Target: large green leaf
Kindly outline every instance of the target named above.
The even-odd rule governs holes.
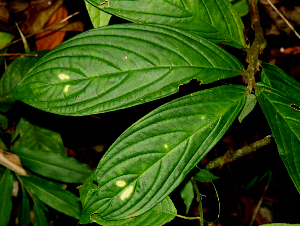
[[[26,147],[30,149],[40,149],[48,151],[52,151],[58,153],[62,153],[60,154],[66,155],[66,151],[61,137],[59,133],[38,126],[30,123],[30,122],[23,118],[21,118],[17,126],[17,129],[20,135],[20,139],[17,140],[14,144],[14,148],[19,148]]]
[[[136,24],[124,24],[122,25],[108,26],[83,33],[64,43],[55,49],[41,60],[23,79],[14,91],[14,97],[19,99],[30,105],[43,110],[64,115],[86,115],[115,110],[132,106],[167,96],[177,92],[180,85],[188,82],[192,79],[197,79],[203,83],[210,83],[220,79],[237,76],[244,69],[239,61],[221,48],[205,40],[178,29],[160,26]]]
[[[239,48],[243,47],[245,43],[243,32],[244,27],[241,19],[234,8],[228,0],[156,0],[137,0],[133,1],[123,0],[111,0],[107,1],[101,0],[87,0],[91,3],[105,11],[131,21],[139,23],[143,23],[160,24],[185,29],[218,44],[224,44],[233,46]]]
[[[22,199],[18,210],[18,216],[19,224],[17,225],[24,226],[28,226],[30,222],[30,205],[28,197],[26,192],[23,186],[21,186],[22,195]]]
[[[43,226],[48,225],[46,216],[44,210],[44,204],[38,200],[34,195],[33,198],[33,203],[34,203],[33,207],[33,211],[35,215],[34,224],[34,226]]]
[[[108,221],[101,218],[97,213],[91,216],[82,216],[79,223],[85,224],[95,222],[101,225],[106,226],[141,226],[139,225],[147,226],[160,226],[174,219],[177,211],[172,201],[169,197],[167,197],[151,209],[143,214],[136,217],[115,221]],[[97,185],[93,183],[93,176],[92,176],[86,180],[84,184],[80,188],[80,197],[83,207],[86,205],[86,197],[89,192],[89,190],[93,189],[97,189]]]
[[[9,222],[11,216],[12,204],[12,197],[13,181],[13,177],[11,171],[8,169],[7,168],[5,172],[2,176],[0,182],[0,226],[7,226]]]
[[[31,52],[39,55],[36,57],[19,57],[16,59],[8,66],[0,80],[0,111],[4,111],[5,112],[9,110],[11,105],[16,101],[12,98],[8,98],[7,96],[13,89],[21,79],[30,69],[35,63],[45,55],[48,51],[41,51],[39,52]]]
[[[35,176],[31,175],[30,177],[21,177],[22,181],[27,189],[40,200],[49,206],[65,214],[78,219],[80,218],[81,208],[80,201],[79,203],[79,198],[70,192],[61,188],[57,186],[51,182]]]
[[[90,17],[92,23],[94,28],[102,27],[108,25],[111,17],[112,15],[105,12],[94,6],[85,0],[85,4]]]
[[[246,96],[246,88],[242,86],[232,86],[228,85],[202,91],[178,99],[161,106],[144,117],[126,130],[113,144],[102,158],[94,174],[94,180],[98,185],[98,189],[93,189],[86,195],[86,204],[83,209],[82,215],[86,217],[96,212],[105,220],[118,220],[140,215],[149,210],[173,191],[184,178],[218,141],[224,134],[243,107]]]
[[[282,92],[269,86],[262,83],[257,83],[256,95],[257,95],[259,103],[265,115],[270,126],[276,142],[278,149],[280,155],[295,185],[300,193],[300,131],[299,127],[300,123],[300,99],[290,97],[291,93]],[[297,97],[297,94],[294,95]]]
[[[15,148],[10,150],[11,152],[17,154],[20,158],[23,166],[27,167],[32,171],[45,177],[57,180],[68,183],[82,183],[94,172],[91,168],[75,159],[71,157],[57,153],[40,150],[33,150],[26,148]]]

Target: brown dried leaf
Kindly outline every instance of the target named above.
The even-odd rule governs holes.
[[[0,21],[2,21],[6,23],[8,23],[9,17],[9,12],[7,8],[6,7],[6,2],[0,2]]]
[[[2,165],[20,175],[24,176],[28,176],[27,172],[26,172],[22,166],[20,159],[17,155],[0,149],[0,165]]]

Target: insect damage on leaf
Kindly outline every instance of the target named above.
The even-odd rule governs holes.
[[[102,8],[109,8],[110,7],[109,2],[109,0],[105,0],[104,2],[100,3],[101,4],[97,7]],[[107,4],[106,5],[106,3],[107,3]]]
[[[300,107],[295,104],[292,104],[289,106],[295,110],[300,111]]]

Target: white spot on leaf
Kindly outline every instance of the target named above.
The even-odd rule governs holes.
[[[65,86],[63,91],[66,92],[68,92],[70,85],[67,85]]]
[[[123,200],[129,197],[133,191],[133,186],[130,186],[124,190],[120,197],[121,200]]]
[[[69,76],[65,74],[59,74],[58,77],[62,80],[70,79],[70,76]]]
[[[167,144],[166,144],[164,144],[164,148],[166,148],[167,150],[168,146]]]
[[[126,182],[122,180],[118,180],[116,183],[116,185],[120,187],[124,187],[126,184]]]

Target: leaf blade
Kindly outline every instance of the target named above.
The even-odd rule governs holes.
[[[89,2],[105,11],[130,21],[138,23],[145,23],[166,25],[185,29],[218,44],[225,44],[240,48],[245,45],[243,30],[244,27],[240,17],[228,0],[184,0],[180,1],[154,0],[141,0],[137,1],[115,0],[108,0],[109,4],[102,4],[106,2],[102,0],[88,0]]]
[[[119,137],[102,158],[94,174],[94,179],[99,187],[88,193],[82,214],[87,216],[97,212],[103,219],[118,220],[139,215],[150,209],[174,190],[187,174],[206,154],[223,135],[237,115],[244,104],[246,89],[241,86],[223,86],[205,90],[170,102],[151,112],[129,128]],[[214,99],[221,100],[217,105],[212,100]]]
[[[89,167],[87,165],[80,162],[74,158],[58,153],[41,150],[35,149],[37,150],[33,150],[26,148],[15,148],[10,150],[11,152],[16,154],[21,158],[22,165],[26,167],[32,171],[45,177],[46,177],[68,183],[83,183],[94,171]]]
[[[89,3],[87,0],[85,0],[85,4],[90,17],[92,23],[94,28],[102,27],[108,25],[111,17],[112,15],[109,14],[103,11]]]
[[[0,207],[1,205],[0,212],[0,217],[1,221],[0,222],[0,226],[7,226],[9,222],[11,216],[12,206],[12,198],[13,180],[13,176],[10,170],[8,169],[7,168],[1,178],[0,183],[0,191],[1,195],[0,196]]]
[[[180,193],[182,199],[183,199],[186,206],[186,214],[187,214],[190,208],[190,206],[194,198],[194,192],[193,185],[191,180],[189,180],[184,186],[181,190]]]
[[[135,24],[123,24],[94,29],[79,35],[59,46],[37,63],[34,69],[26,75],[14,90],[12,96],[26,103],[42,110],[64,115],[86,115],[115,110],[137,105],[170,95],[177,92],[180,85],[188,82],[192,79],[197,79],[204,84],[239,75],[244,68],[238,60],[221,48],[203,39],[179,29],[163,26]]]

